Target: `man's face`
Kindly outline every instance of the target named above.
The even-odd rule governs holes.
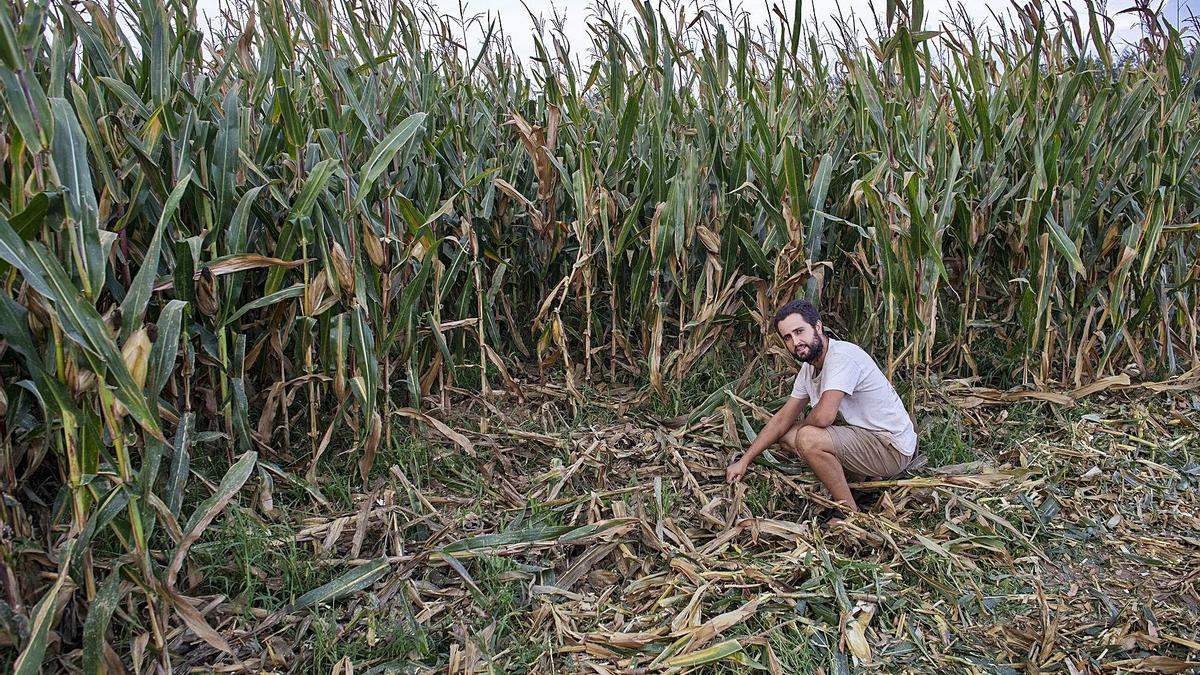
[[[822,324],[819,320],[816,326],[812,326],[799,314],[790,314],[777,324],[777,329],[783,339],[788,350],[794,354],[801,362],[810,363],[816,361],[824,351],[824,339],[820,332]]]

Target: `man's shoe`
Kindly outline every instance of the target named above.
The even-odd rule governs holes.
[[[860,510],[865,511],[871,510],[877,503],[881,495],[881,491],[877,490],[857,490],[851,489],[851,493]]]

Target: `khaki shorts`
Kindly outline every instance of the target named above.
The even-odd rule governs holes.
[[[914,457],[905,455],[895,448],[888,434],[850,425],[836,424],[826,428],[830,435],[834,448],[834,452],[845,470],[870,478],[879,478],[884,479],[900,474],[911,462]]]

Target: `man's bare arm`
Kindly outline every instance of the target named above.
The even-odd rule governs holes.
[[[732,483],[740,480],[748,470],[750,463],[767,448],[779,440],[795,423],[800,414],[804,412],[808,405],[809,399],[805,398],[800,399],[789,397],[788,401],[767,423],[747,450],[746,454],[727,468],[726,473],[727,480]]]
[[[846,393],[839,390],[829,389],[822,394],[818,402],[805,418],[803,425],[824,428],[831,426],[836,420],[839,406]]]
[[[750,446],[742,460],[747,465],[766,449],[778,441],[793,425],[809,404],[809,398],[797,398],[789,397],[787,402],[767,423]]]

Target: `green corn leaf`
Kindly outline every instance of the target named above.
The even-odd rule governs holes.
[[[142,427],[151,435],[161,438],[162,434],[145,398],[129,372],[101,317],[70,282],[55,257],[39,243],[32,241],[28,247],[4,219],[0,217],[0,257],[19,270],[30,285],[53,304],[66,335],[81,347],[93,371],[102,376],[107,372],[117,383],[116,395]]]
[[[483,593],[465,567],[459,560],[450,553],[444,550],[437,551],[437,556],[447,563],[467,584],[472,590],[479,594]]]
[[[817,172],[810,189],[809,202],[813,210],[807,233],[808,255],[810,261],[815,262],[821,259],[823,252],[825,233],[824,203],[827,195],[831,180],[833,159],[828,153],[821,157]]]
[[[330,158],[323,160],[316,165],[308,175],[299,196],[295,201],[293,206],[288,215],[288,220],[295,221],[310,214],[321,192],[337,167],[337,159]],[[290,256],[285,256],[285,259],[290,259]]]
[[[15,675],[36,675],[40,672],[47,645],[49,631],[54,618],[57,597],[68,577],[68,572],[75,548],[75,539],[70,539],[59,551],[60,569],[54,583],[33,609],[30,619],[30,637],[13,665]]]
[[[377,145],[360,173],[358,185],[352,205],[355,208],[362,203],[375,181],[402,148],[410,142],[422,125],[426,117],[426,113],[420,112],[411,115],[399,124]]]
[[[149,300],[153,289],[161,253],[163,235],[167,224],[174,215],[183,196],[192,179],[192,174],[187,174],[174,188],[166,201],[142,263],[121,305],[122,327],[121,336],[122,340],[128,337],[134,330],[142,325]]]
[[[186,302],[191,303],[195,302],[194,257],[188,240],[174,242],[174,253],[175,267],[172,274],[174,291],[177,298]]]
[[[223,321],[222,325],[228,326],[233,324],[242,316],[248,312],[257,309],[269,306],[291,298],[297,298],[303,296],[305,288],[304,284],[297,284],[285,289],[263,296],[244,305],[237,310],[228,318]]]
[[[442,353],[446,363],[453,363],[453,358],[443,332],[440,326],[434,318],[431,312],[425,312],[426,323],[430,326],[431,333],[438,348]]]
[[[73,110],[67,100],[55,98],[50,101],[53,111],[55,132],[53,138],[52,156],[59,179],[63,187],[67,214],[74,221],[71,230],[73,254],[83,283],[83,294],[89,298],[98,294],[103,283],[105,272],[105,258],[100,245],[98,221],[98,209],[93,188],[87,153],[87,144]]]
[[[182,566],[186,555],[191,546],[203,533],[208,526],[233,498],[252,474],[257,458],[256,451],[247,451],[228,470],[214,494],[197,506],[183,529],[183,538],[173,553],[167,572],[167,586],[173,589],[177,575]]]
[[[735,230],[740,241],[744,249],[750,258],[760,271],[765,273],[770,271],[772,268],[766,257],[761,247],[753,237],[739,227],[735,226]]]
[[[1056,250],[1067,259],[1075,272],[1081,275],[1086,273],[1076,245],[1062,228],[1051,214],[1047,214],[1045,222],[1050,233],[1050,238]]]
[[[81,531],[78,538],[78,545],[80,550],[86,550],[97,533],[109,525],[120,514],[124,511],[130,499],[130,493],[126,485],[118,485],[110,490],[99,502],[100,506],[92,512]]]
[[[6,67],[0,66],[0,84],[4,92],[3,100],[12,121],[25,144],[31,153],[37,154],[42,152],[46,140],[45,133],[51,117],[47,114],[49,104],[38,80],[19,75]],[[35,101],[35,107],[31,108],[26,98],[27,90]],[[37,103],[42,103],[43,108],[39,110]]]
[[[0,291],[0,336],[4,339],[6,346],[22,357],[26,370],[37,378],[45,375],[45,365],[42,358],[42,354],[37,348],[28,328],[27,310],[5,292]]]
[[[100,76],[96,78],[98,82],[115,95],[126,108],[135,112],[143,119],[149,119],[151,112],[134,90],[129,85],[122,81],[109,77]]]
[[[246,191],[235,209],[225,241],[226,252],[230,255],[243,254],[247,252],[248,240],[248,224],[250,211],[258,196],[266,186],[257,186]]]
[[[150,91],[155,107],[164,106],[167,101],[167,93],[170,77],[170,64],[168,60],[169,41],[167,20],[163,5],[157,2],[144,5],[148,13],[150,48],[148,61],[150,80]]]
[[[0,12],[0,59],[6,67],[14,71],[20,69],[24,61],[17,38],[16,32],[7,12]]]
[[[111,571],[93,600],[89,603],[83,631],[83,672],[87,675],[100,675],[103,661],[103,651],[106,639],[107,628],[119,600],[120,576],[120,565],[116,565]]]
[[[220,128],[217,134],[213,151],[213,168],[212,181],[216,184],[215,195],[217,218],[219,222],[225,222],[232,200],[238,161],[237,155],[241,142],[238,110],[239,102],[236,88],[232,88],[227,92],[223,105],[224,116]]]
[[[48,371],[28,329],[27,310],[5,293],[0,290],[0,336],[9,348],[21,357],[22,362],[34,381],[28,387],[41,404],[48,420],[57,421],[64,415],[85,420],[85,427],[91,427],[95,422],[93,416],[83,416],[66,387]]]
[[[184,495],[184,490],[189,472],[190,452],[195,420],[195,414],[187,411],[181,418],[172,444],[170,466],[166,484],[163,491],[164,501],[171,512],[178,514],[182,506]]]
[[[364,409],[369,411],[375,409],[375,395],[379,385],[378,368],[374,335],[370,327],[368,318],[363,307],[355,307],[352,317],[352,342],[360,371],[365,374],[366,399],[364,403]]]
[[[669,668],[690,667],[713,663],[730,657],[742,650],[740,643],[735,639],[730,639],[705,649],[673,657],[665,661],[663,665]]]
[[[116,65],[113,60],[111,54],[112,49],[104,42],[88,22],[69,4],[59,4],[58,7],[69,20],[73,28],[78,34],[87,56],[88,66],[93,72],[98,71],[99,76],[116,77]]]
[[[369,563],[355,568],[341,575],[332,581],[301,596],[290,606],[289,611],[293,612],[317,604],[330,602],[368,587],[384,575],[391,566],[386,558],[380,558]]]
[[[188,304],[180,300],[172,300],[161,311],[157,325],[158,333],[150,354],[148,391],[153,398],[159,396],[171,376],[179,349],[179,340],[181,332],[183,313]]]
[[[319,196],[337,167],[337,159],[327,159],[318,163],[309,174],[299,195],[295,200],[289,212],[284,228],[278,239],[275,257],[285,260],[292,260],[304,234],[311,226],[307,224]],[[283,268],[272,268],[268,274],[265,292],[272,294],[279,290],[287,270]]]
[[[501,547],[522,544],[551,543],[561,536],[575,529],[575,526],[548,526],[494,534],[478,535],[456,541],[443,548],[451,553],[486,551]]]
[[[559,537],[558,542],[562,544],[568,544],[577,543],[608,531],[617,528],[635,523],[637,519],[629,518],[613,518],[577,527]]]
[[[589,525],[579,526],[548,526],[509,531],[495,534],[478,535],[459,540],[445,546],[442,550],[451,553],[478,553],[508,546],[519,545],[559,543],[568,544],[632,522],[630,519],[617,518]]]
[[[128,199],[123,193],[121,183],[113,169],[114,162],[110,160],[107,146],[102,138],[91,103],[94,99],[89,99],[88,95],[76,82],[70,82],[70,89],[75,108],[78,112],[77,119],[92,155],[97,159],[95,165],[102,178],[100,192],[108,194],[119,202]]]
[[[334,58],[331,67],[332,73],[340,86],[342,92],[348,100],[352,109],[362,124],[367,133],[372,139],[376,138],[375,129],[375,123],[349,79],[350,64],[343,58]]]

